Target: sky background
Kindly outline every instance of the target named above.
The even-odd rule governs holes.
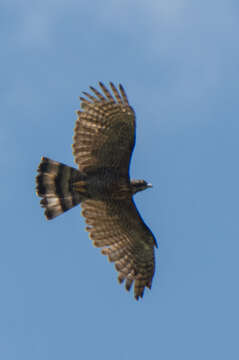
[[[1,129],[0,133],[1,195],[0,286],[0,357],[5,360],[100,359],[108,360],[157,359],[170,360],[239,359],[239,290],[238,285],[239,265],[238,261],[239,245],[239,172],[238,165],[239,143],[239,44],[239,4],[236,0],[198,1],[194,0],[128,1],[124,0],[78,1],[69,0],[15,1],[2,0],[0,6],[1,76]],[[51,222],[46,221],[34,191],[36,170],[42,155],[74,166],[71,148],[73,130],[76,117],[74,111],[79,108],[78,96],[91,85],[97,86],[98,80],[123,84],[137,116],[137,139],[131,170],[131,177],[145,179],[154,184],[153,188],[137,195],[135,199],[142,216],[155,235],[160,246],[156,253],[156,271],[151,292],[146,290],[143,300],[138,302],[117,283],[117,274],[113,267],[88,238],[79,206]]]

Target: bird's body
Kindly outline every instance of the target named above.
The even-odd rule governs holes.
[[[129,290],[134,280],[134,291],[136,299],[143,296],[145,286],[150,288],[154,271],[154,248],[157,244],[153,234],[143,221],[133,201],[133,194],[152,186],[143,180],[130,180],[129,173],[129,168],[131,156],[135,143],[135,118],[134,111],[130,106],[123,87],[119,86],[120,93],[111,82],[110,85],[115,99],[104,85],[100,83],[104,96],[95,89],[91,88],[95,96],[84,92],[85,98],[80,98],[83,111],[77,111],[78,117],[76,124],[74,136],[73,153],[79,170],[44,157],[41,161],[36,179],[37,185],[37,194],[42,198],[41,203],[44,208],[47,219],[52,219],[78,204],[82,204],[82,214],[85,218],[90,236],[95,246],[102,248],[102,253],[108,256],[109,260],[115,262],[115,266],[119,273],[119,282],[126,281],[126,289]]]

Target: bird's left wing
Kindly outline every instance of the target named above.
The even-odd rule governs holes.
[[[134,295],[136,299],[143,296],[145,286],[151,289],[152,279],[155,271],[154,250],[154,246],[157,246],[155,238],[150,230],[143,221],[137,210],[132,198],[128,199],[120,200],[105,199],[104,201],[100,200],[87,200],[82,203],[82,214],[85,218],[88,225],[86,229],[89,233],[91,239],[96,247],[101,247],[103,255],[108,255],[109,261],[115,262],[116,269],[119,273],[118,279],[121,284],[125,279],[125,286],[128,291],[134,281]]]

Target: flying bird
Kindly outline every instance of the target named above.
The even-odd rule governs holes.
[[[52,219],[75,206],[81,203],[84,218],[87,225],[86,229],[95,246],[102,248],[101,253],[108,256],[109,261],[115,262],[115,267],[118,272],[118,279],[121,284],[125,280],[125,286],[128,292],[134,282],[134,295],[137,300],[143,296],[145,287],[151,288],[152,281],[155,270],[154,247],[157,247],[156,239],[141,217],[132,198],[136,193],[153,186],[144,180],[130,180],[129,171],[130,162],[135,143],[135,130],[136,126],[134,109],[129,105],[125,90],[121,84],[117,89],[114,84],[110,83],[111,92],[103,83],[99,82],[102,93],[90,86],[91,93],[83,92],[84,97],[80,97],[81,103],[81,110],[77,112],[77,118],[74,131],[73,152],[75,162],[78,166],[78,170],[46,157],[42,157],[36,178],[36,191],[38,196],[42,198],[40,202],[45,211],[46,219]]]

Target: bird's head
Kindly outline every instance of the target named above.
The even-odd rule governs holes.
[[[148,183],[144,180],[131,180],[131,185],[132,193],[134,194],[140,191],[142,191],[148,188],[152,188],[152,184]]]

